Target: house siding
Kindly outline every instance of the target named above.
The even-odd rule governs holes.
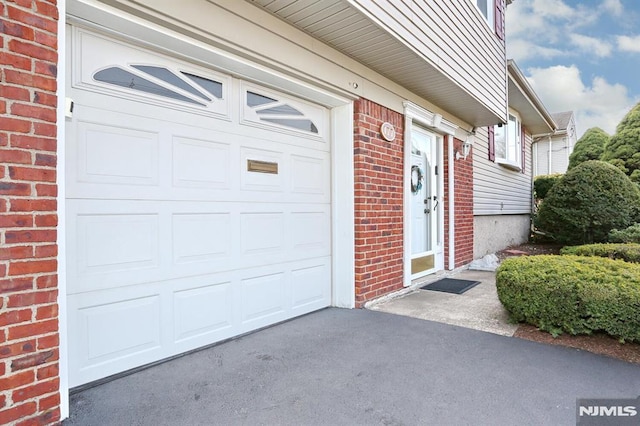
[[[31,424],[53,424],[60,420],[57,267],[57,199],[56,168],[57,64],[58,60],[57,45],[58,12],[55,3],[22,1],[0,4],[2,18],[3,40],[0,57],[3,67],[0,88],[0,351],[0,424],[10,424],[18,420]]]
[[[488,128],[484,127],[476,129],[476,135],[473,147],[474,170],[473,185],[475,191],[473,215],[529,214],[531,210],[531,166],[532,162],[531,153],[531,135],[527,132],[525,139],[525,173],[511,170],[489,160]]]
[[[354,170],[355,192],[355,288],[356,306],[361,307],[366,301],[403,287],[403,167],[404,125],[403,115],[390,110],[366,99],[359,99],[354,104]],[[380,133],[380,127],[383,122],[390,122],[396,129],[396,138],[390,142],[383,139]]]
[[[504,116],[507,86],[505,73],[506,63],[505,43],[496,34],[494,28],[490,27],[472,1],[438,2],[427,2],[415,0],[404,0],[400,1],[388,0],[375,1],[369,0],[349,0],[354,4],[376,17],[383,27],[423,56],[456,84],[464,89],[499,116]]]

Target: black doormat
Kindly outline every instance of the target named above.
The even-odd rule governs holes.
[[[457,294],[461,294],[472,288],[480,283],[480,281],[476,281],[457,279],[448,278],[444,278],[437,281],[433,282],[421,287],[421,289],[443,292]]]

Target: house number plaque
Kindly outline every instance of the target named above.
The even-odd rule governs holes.
[[[247,159],[247,170],[250,172],[264,173],[273,174],[278,174],[278,162],[270,162],[257,160]]]
[[[381,126],[380,131],[383,138],[384,139],[391,142],[395,139],[396,133],[394,126],[390,123],[388,122],[384,122]]]

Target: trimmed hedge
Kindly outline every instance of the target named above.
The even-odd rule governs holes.
[[[594,332],[604,332],[623,341],[640,341],[640,265],[617,260],[595,257],[542,255],[540,256],[528,256],[506,259],[497,270],[496,282],[499,299],[515,321],[529,323],[556,336],[562,332],[573,334],[590,334]]]
[[[549,175],[541,175],[534,178],[534,190],[535,198],[539,200],[544,199],[549,191],[555,184],[561,180],[564,175],[562,174],[553,174]]]
[[[561,248],[560,254],[565,255],[589,256],[604,257],[614,259],[618,259],[634,263],[640,263],[640,244],[588,244],[590,245],[572,246]]]
[[[640,223],[635,223],[627,228],[620,230],[615,229],[610,232],[608,236],[609,242],[614,243],[640,243]],[[640,172],[640,170],[636,171]]]
[[[583,244],[599,242],[605,242],[610,230],[625,228],[636,222],[640,214],[640,190],[624,173],[612,165],[601,161],[589,160],[568,171],[559,182],[552,186],[541,204],[534,222],[539,230],[552,236],[557,242],[565,244]]]

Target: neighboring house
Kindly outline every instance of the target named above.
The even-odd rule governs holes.
[[[482,156],[480,144],[467,156],[473,130],[508,122],[507,89],[511,93],[512,77],[507,84],[504,33],[505,1],[331,0],[182,0],[62,0],[3,2],[2,93],[0,104],[0,290],[0,424],[26,419],[31,424],[53,423],[68,415],[68,390],[327,306],[360,307],[369,300],[397,290],[426,275],[467,264],[474,255],[474,161]],[[538,117],[529,118],[529,106],[512,103],[531,133],[537,133]],[[498,175],[520,173],[492,163]],[[485,211],[498,216],[502,209]]]
[[[473,183],[474,193],[474,258],[479,258],[487,254],[496,252],[510,245],[519,244],[527,241],[530,233],[530,216],[532,209],[532,185],[531,148],[534,135],[553,133],[557,126],[552,115],[548,112],[513,60],[507,62],[508,84],[508,100],[509,112],[507,125],[496,125],[476,129],[476,139],[474,145],[474,179]]]
[[[557,129],[554,133],[540,136],[534,139],[533,148],[534,169],[533,167],[534,176],[553,174],[561,174],[566,172],[569,164],[569,158],[577,141],[577,136],[575,120],[573,111],[569,111],[559,113],[551,114],[557,125]]]

